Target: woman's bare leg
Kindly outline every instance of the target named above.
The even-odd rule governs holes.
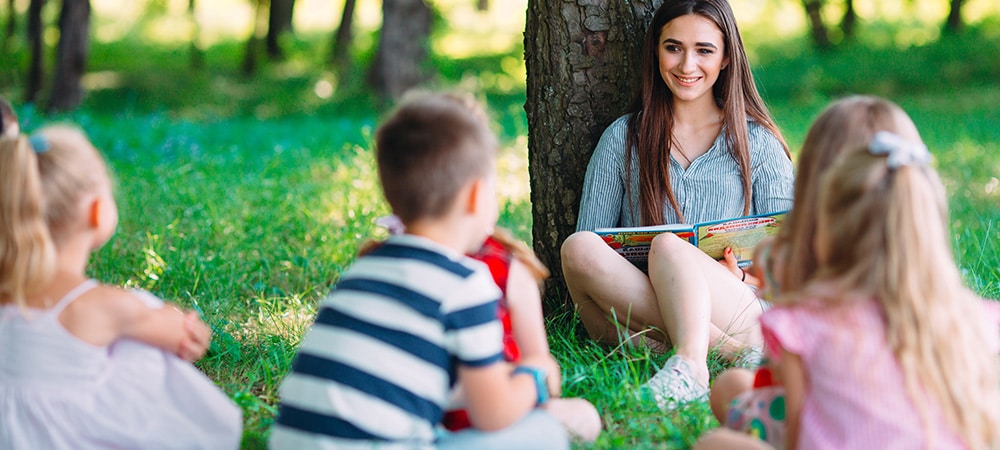
[[[570,294],[582,321],[591,338],[612,345],[620,344],[622,334],[642,333],[650,327],[664,330],[656,300],[647,276],[613,250],[596,234],[589,232],[579,232],[570,236],[562,245],[561,252],[563,274]]]
[[[761,341],[757,319],[762,311],[753,292],[721,264],[687,242],[670,233],[665,233],[653,239],[649,260],[649,279],[669,338],[675,345],[676,353],[693,364],[694,375],[699,382],[708,385],[707,353],[711,345],[717,345],[724,354],[733,357],[747,345],[758,345]]]
[[[655,238],[650,257],[650,276],[645,274],[619,255],[593,232],[576,232],[562,244],[562,268],[569,292],[585,327],[593,339],[613,345],[620,343],[622,332],[637,333],[649,338],[658,339],[658,333],[644,333],[649,327],[664,331],[682,356],[703,369],[703,382],[708,385],[707,354],[710,345],[718,345],[721,351],[731,357],[748,345],[761,343],[756,319],[762,311],[753,293],[738,279],[723,266],[698,249],[668,233]]]

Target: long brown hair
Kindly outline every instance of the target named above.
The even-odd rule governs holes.
[[[695,13],[712,21],[723,34],[725,53],[729,63],[713,87],[714,98],[724,113],[725,138],[733,157],[739,165],[744,194],[744,214],[749,214],[752,196],[747,118],[751,118],[771,132],[781,143],[788,155],[788,147],[773,121],[756,88],[742,41],[732,10],[726,0],[666,0],[656,11],[646,34],[642,50],[641,77],[641,89],[630,108],[625,153],[625,168],[631,167],[632,149],[636,149],[639,165],[639,198],[642,224],[647,225],[663,223],[665,219],[663,201],[665,197],[682,222],[684,219],[672,189],[669,176],[671,139],[673,126],[673,95],[665,83],[659,71],[657,51],[661,29],[675,18]],[[626,169],[626,188],[631,189],[631,172]]]

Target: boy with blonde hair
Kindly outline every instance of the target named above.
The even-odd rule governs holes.
[[[274,448],[568,448],[568,440],[561,424],[536,407],[547,399],[546,362],[523,359],[517,367],[504,362],[502,351],[502,327],[495,314],[500,293],[486,266],[463,255],[476,251],[495,228],[498,212],[495,188],[495,155],[498,145],[481,107],[469,98],[448,94],[423,94],[405,99],[377,130],[375,145],[379,176],[385,198],[405,226],[406,233],[393,236],[355,261],[322,303],[316,321],[306,335],[292,369],[280,388],[281,406],[269,444]],[[449,434],[439,426],[452,384],[460,379],[465,387],[467,407],[474,429]]]

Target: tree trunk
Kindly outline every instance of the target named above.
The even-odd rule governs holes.
[[[961,13],[961,9],[965,0],[950,0],[950,7],[949,14],[946,21],[945,27],[945,31],[953,34],[957,34],[961,31],[963,24]]]
[[[832,43],[827,32],[826,27],[822,20],[821,11],[823,4],[823,0],[803,0],[803,4],[810,24],[811,35],[815,44],[819,49],[824,50],[832,48]]]
[[[560,247],[565,238],[574,232],[585,171],[594,148],[604,129],[625,111],[638,87],[641,43],[648,23],[661,0],[635,0],[628,2],[616,0],[529,0],[524,44],[527,73],[527,102],[529,166],[533,224],[533,246],[540,259],[551,269],[553,276],[546,288],[546,312],[567,304],[564,280],[561,275]]]
[[[187,11],[193,27],[193,32],[189,52],[189,60],[191,68],[197,70],[204,67],[204,53],[200,46],[200,25],[197,20],[196,11],[196,0],[189,0]]]
[[[420,84],[425,78],[423,68],[427,54],[427,43],[430,31],[432,16],[430,7],[422,0],[383,0],[383,23],[380,34],[378,47],[370,74],[370,82],[373,89],[385,99],[397,99],[406,91]]]
[[[845,41],[850,40],[853,38],[857,17],[853,0],[845,0],[845,11],[841,21],[841,29],[843,33],[843,37]]]
[[[57,48],[57,57],[51,98],[47,109],[51,111],[66,111],[74,109],[79,105],[83,97],[83,88],[81,82],[86,69],[89,41],[89,23],[91,8],[89,0],[63,0],[59,21],[60,35]]]
[[[269,15],[267,13],[270,4],[269,0],[256,0],[256,4],[253,25],[250,36],[247,42],[242,69],[244,75],[251,75],[256,72],[257,64],[257,58],[261,40],[260,37],[263,33],[263,28],[266,26]]]
[[[292,30],[292,22],[295,0],[271,0],[269,14],[267,35],[265,39],[267,54],[272,59],[280,59],[284,56],[280,46],[279,38],[284,32]]]
[[[24,102],[29,103],[34,103],[37,99],[39,93],[42,87],[42,82],[44,75],[44,57],[43,26],[41,18],[41,12],[45,4],[45,0],[31,0],[29,5],[28,16],[27,30],[30,49],[30,58],[28,71],[25,88]]]
[[[337,72],[341,84],[345,85],[345,78],[350,74],[351,66],[349,48],[350,50],[353,40],[353,32],[352,30],[356,0],[345,0],[344,8],[341,16],[340,23],[334,37],[333,43],[331,47],[330,63]]]
[[[15,0],[7,0],[8,9],[8,15],[4,35],[4,41],[3,46],[5,50],[9,48],[11,41],[16,33],[16,17]]]

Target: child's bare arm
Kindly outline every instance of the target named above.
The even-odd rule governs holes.
[[[158,308],[151,307],[130,293],[122,291],[116,309],[122,337],[134,339],[163,349],[189,361],[194,361],[204,355],[210,340],[211,332],[207,325],[201,320],[197,312],[192,311],[184,312],[173,306],[166,304]]]
[[[774,365],[777,366],[776,374],[780,376],[783,385],[785,389],[786,421],[786,449],[795,449],[799,433],[800,415],[806,391],[807,381],[802,360],[798,355],[782,350],[781,360]]]
[[[534,380],[530,374],[512,374],[514,367],[503,361],[483,367],[471,367],[460,365],[458,370],[459,378],[463,383],[470,420],[477,429],[485,431],[494,431],[507,427],[523,417],[536,406],[537,394]]]
[[[559,365],[551,355],[547,340],[541,303],[541,297],[537,282],[525,266],[516,258],[511,261],[507,283],[507,302],[512,324],[514,338],[523,356],[529,359],[542,359],[549,374],[549,384],[550,394],[554,397],[559,397],[561,388],[561,379]]]

